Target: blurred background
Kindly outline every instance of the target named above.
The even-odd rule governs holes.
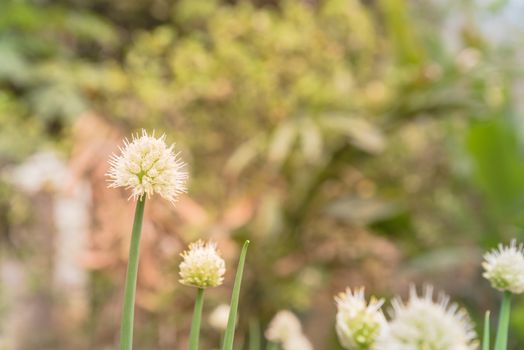
[[[426,1],[388,0],[93,0],[1,0],[0,15],[0,350],[115,349],[117,342],[123,285],[134,205],[125,191],[106,188],[107,160],[124,138],[142,128],[166,133],[188,163],[190,174],[189,193],[174,206],[157,197],[146,206],[139,276],[135,338],[136,349],[186,349],[195,291],[178,283],[179,254],[190,241],[203,238],[217,241],[229,267],[225,285],[207,292],[202,349],[216,349],[221,334],[205,320],[218,304],[228,301],[241,241],[252,240],[241,297],[238,346],[247,341],[249,332],[262,332],[278,309],[291,309],[301,318],[306,333],[317,349],[340,349],[334,330],[334,295],[347,287],[366,286],[368,292],[387,297],[406,294],[409,283],[431,283],[467,307],[477,321],[486,309],[498,308],[498,295],[481,276],[482,251],[513,238],[524,240],[524,86],[523,81],[524,3],[518,0],[438,0]],[[511,336],[514,350],[524,338],[524,300],[515,297]]]

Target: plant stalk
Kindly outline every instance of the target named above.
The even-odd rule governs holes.
[[[139,258],[139,251],[142,225],[146,197],[142,195],[137,202],[136,206],[129,253],[129,257],[126,278],[124,294],[124,300],[121,325],[120,338],[120,350],[132,350],[133,342],[133,334],[134,312],[136,290]]]
[[[489,350],[490,346],[490,311],[487,311],[485,315],[484,326],[483,335],[483,339],[482,350]]]
[[[279,349],[279,345],[276,343],[269,341],[271,342],[268,342],[267,346],[267,350],[277,350]]]
[[[197,293],[192,321],[190,336],[189,346],[189,350],[198,350],[199,339],[201,322],[203,308],[204,298],[204,288],[198,288]]]
[[[495,350],[507,350],[507,342],[509,329],[510,311],[511,297],[511,293],[506,290],[503,294],[501,305],[497,332],[495,344]]]
[[[260,328],[257,320],[253,319],[251,319],[249,329],[249,350],[260,350]]]

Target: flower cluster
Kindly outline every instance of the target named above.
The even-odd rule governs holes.
[[[478,348],[477,335],[470,317],[466,311],[450,301],[448,295],[442,294],[435,300],[432,286],[428,286],[421,296],[413,286],[406,302],[399,298],[393,299],[388,320],[382,311],[384,300],[373,297],[366,301],[364,288],[349,289],[335,297],[337,307],[336,332],[342,347],[348,350],[474,350]],[[134,135],[131,142],[125,141],[120,155],[111,157],[108,175],[111,187],[124,187],[132,190],[131,197],[139,200],[157,193],[173,203],[179,194],[184,191],[187,174],[184,170],[185,165],[174,151],[174,145],[166,146],[165,135],[158,138],[143,131],[141,135]],[[518,245],[514,239],[508,246],[501,245],[484,255],[484,276],[495,289],[505,292],[501,308],[496,344],[496,349],[504,349],[507,342],[511,293],[516,294],[524,293],[524,245]],[[216,243],[199,241],[189,245],[189,249],[181,254],[183,260],[180,264],[180,280],[182,284],[199,288],[195,305],[195,320],[190,337],[190,350],[198,349],[199,328],[205,288],[220,286],[224,281],[225,263],[218,253]],[[283,350],[313,350],[312,345],[303,332],[299,319],[290,311],[284,310],[277,313],[264,334],[270,342],[280,345]],[[236,305],[229,321],[231,310],[228,305],[221,305],[210,315],[209,322],[212,327],[225,331],[227,348],[232,350],[240,283],[242,272],[237,275],[231,305]],[[136,289],[136,275],[126,285],[126,297],[124,311],[122,334],[123,344],[129,348],[132,344],[132,322],[134,302],[134,293],[127,293]],[[239,266],[243,266],[249,241],[246,242],[242,251]],[[137,206],[137,212],[142,216],[144,206]],[[137,257],[129,263],[134,264],[135,272],[138,265]],[[141,227],[133,228],[133,235],[139,234]],[[485,345],[491,342],[487,333]],[[485,322],[489,326],[489,315]],[[133,247],[138,252],[138,244]]]
[[[477,349],[476,335],[473,324],[465,310],[460,308],[455,304],[449,304],[449,297],[444,294],[439,295],[438,301],[434,301],[432,286],[427,286],[422,296],[418,295],[416,289],[412,286],[408,302],[404,303],[399,299],[394,300],[392,304],[391,320],[385,333],[378,341],[377,349],[384,350],[427,349],[440,350],[472,350]]]
[[[186,164],[179,159],[178,155],[174,151],[174,145],[167,146],[165,140],[165,134],[157,139],[154,134],[148,135],[145,130],[142,130],[142,134],[133,136],[131,142],[124,140],[124,147],[120,148],[121,155],[113,155],[109,162],[110,168],[107,174],[110,181],[110,187],[123,187],[132,191],[130,198],[139,199],[145,195],[149,197],[155,193],[160,195],[171,202],[175,202],[179,194],[186,191],[185,185],[188,175],[184,169]]]
[[[189,249],[181,254],[183,260],[180,264],[180,282],[185,285],[192,286],[199,288],[215,287],[221,285],[223,282],[225,271],[225,262],[219,255],[217,251],[216,244],[212,242],[205,243],[200,240],[189,245]]]
[[[337,335],[342,346],[349,350],[419,350],[423,349],[442,350],[474,350],[478,348],[477,336],[472,322],[467,312],[450,301],[448,295],[442,294],[435,300],[432,286],[428,286],[420,297],[415,287],[411,287],[408,300],[404,303],[399,297],[393,300],[388,322],[380,309],[384,301],[372,298],[369,303],[365,302],[364,289],[348,290],[335,298],[338,310],[336,324]],[[483,276],[490,282],[493,288],[505,292],[501,309],[499,330],[497,334],[497,346],[504,346],[508,330],[500,325],[509,323],[509,311],[510,295],[524,293],[524,245],[513,240],[506,246],[501,244],[495,249],[485,254],[483,264],[484,272]]]
[[[524,292],[524,248],[522,244],[518,245],[514,239],[508,246],[499,245],[498,250],[493,250],[485,254],[484,258],[485,260],[482,265],[485,271],[483,275],[485,278],[489,280],[493,288],[503,291],[508,291],[515,294],[519,294]]]
[[[384,302],[382,299],[378,300],[372,297],[368,304],[365,299],[364,288],[360,288],[353,291],[348,288],[345,293],[339,294],[335,299],[337,304],[336,327],[336,332],[343,347],[349,350],[372,349],[380,333],[384,331],[387,323],[381,309]]]
[[[297,317],[290,311],[286,310],[282,310],[276,314],[270,323],[265,333],[266,338],[273,343],[281,344],[283,350],[312,350],[313,348],[309,340],[305,336],[302,331],[302,327]]]
[[[436,303],[433,299],[433,287],[427,287],[423,296],[419,297],[415,289],[411,288],[409,300],[404,304],[399,298],[394,300],[389,323],[381,311],[383,301],[371,298],[370,302],[366,303],[363,289],[358,289],[353,292],[349,290],[336,298],[338,310],[336,328],[340,343],[345,349],[352,350],[418,350],[422,349],[443,350],[471,350],[476,349],[476,335],[468,315],[464,310],[459,308],[454,304],[450,305],[448,296],[442,295]]]

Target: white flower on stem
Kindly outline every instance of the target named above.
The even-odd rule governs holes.
[[[282,344],[282,349],[285,350],[313,350],[313,347],[310,341],[302,334],[297,334],[292,336],[285,340]]]
[[[224,275],[226,270],[224,261],[217,252],[216,244],[212,242],[205,243],[200,240],[189,245],[189,250],[185,251],[181,254],[183,260],[180,264],[180,283],[185,285],[192,286],[199,288],[215,287],[223,284]]]
[[[226,329],[227,327],[228,320],[230,311],[230,306],[226,304],[221,304],[215,308],[209,316],[208,321],[211,326],[216,329],[222,331]]]
[[[375,344],[378,337],[388,324],[381,310],[384,300],[371,297],[369,304],[365,298],[364,288],[355,289],[354,291],[348,288],[345,293],[341,293],[335,298],[337,305],[336,326],[336,330],[340,343],[344,348],[349,350],[374,349]]]
[[[423,349],[440,350],[476,350],[478,346],[473,324],[467,312],[454,304],[450,304],[448,295],[441,294],[437,303],[433,299],[433,287],[427,286],[423,296],[418,296],[415,288],[411,287],[409,300],[405,304],[399,299],[393,300],[392,318],[386,331],[379,339],[377,343],[377,350],[419,350]]]
[[[485,271],[483,275],[485,278],[489,280],[493,288],[503,291],[508,291],[515,294],[519,294],[524,292],[524,248],[522,244],[517,245],[516,241],[512,240],[509,246],[504,246],[500,243],[498,248],[491,251],[484,255],[485,260],[482,265]]]
[[[266,338],[271,341],[277,343],[283,343],[292,337],[302,334],[302,328],[299,319],[290,311],[286,310],[282,310],[277,313],[271,321],[265,333]]]
[[[185,186],[188,175],[184,169],[186,164],[178,158],[178,154],[174,152],[174,145],[167,146],[165,140],[165,134],[157,139],[154,134],[148,135],[144,129],[141,134],[133,135],[131,142],[124,140],[124,146],[120,148],[120,155],[113,155],[109,162],[110,168],[107,174],[110,182],[109,187],[123,187],[132,191],[130,196],[136,200],[145,195],[149,197],[156,193],[160,195],[171,202],[175,202],[179,194],[187,191]]]

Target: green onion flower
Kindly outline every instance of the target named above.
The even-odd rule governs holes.
[[[524,292],[524,248],[522,244],[518,245],[514,239],[508,246],[499,245],[498,250],[493,250],[485,254],[484,258],[485,260],[482,265],[485,271],[483,275],[485,278],[489,280],[493,288],[503,291],[508,291],[514,294],[520,294]]]
[[[336,329],[339,340],[344,349],[353,350],[375,349],[375,344],[378,337],[384,330],[387,324],[386,320],[381,310],[384,300],[372,297],[368,303],[365,299],[364,288],[357,289],[353,291],[348,288],[345,293],[340,293],[335,299],[337,304]]]
[[[216,244],[212,242],[205,243],[200,240],[189,245],[189,249],[181,254],[183,260],[179,267],[180,283],[189,286],[200,288],[216,287],[223,283],[225,271],[225,262],[220,256],[217,251]]]
[[[377,350],[395,350],[418,349],[445,350],[474,350],[479,349],[473,324],[467,312],[456,305],[449,303],[449,297],[442,293],[436,303],[433,299],[433,288],[429,285],[425,290],[423,297],[418,295],[416,290],[413,286],[410,291],[410,298],[405,304],[399,299],[393,300],[392,318],[384,335],[380,337],[377,343]]]
[[[179,159],[178,155],[174,150],[174,145],[168,146],[165,141],[165,134],[158,138],[153,135],[149,136],[144,129],[141,136],[134,135],[131,142],[124,140],[124,147],[120,149],[120,155],[113,155],[109,162],[111,167],[107,175],[110,181],[110,187],[124,187],[131,190],[131,197],[138,200],[144,196],[151,197],[155,192],[171,202],[175,202],[179,194],[186,191],[185,185],[188,175],[184,169],[186,164]]]

